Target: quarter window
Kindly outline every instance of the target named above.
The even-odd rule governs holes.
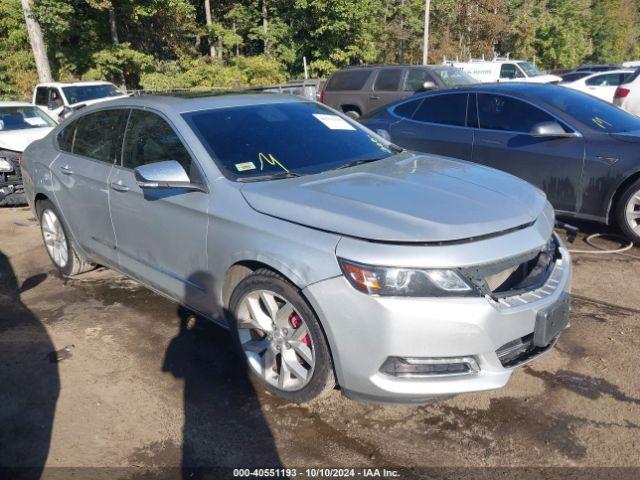
[[[116,160],[120,151],[122,129],[125,123],[128,110],[120,109],[113,109],[111,110],[105,110],[87,114],[76,121],[77,125],[73,147],[73,153],[105,162],[112,163]]]
[[[386,69],[379,71],[374,85],[374,90],[379,91],[394,91],[398,90],[400,82],[402,75],[402,69]]]
[[[461,94],[437,95],[426,97],[416,112],[413,117],[414,120],[439,124],[458,126],[465,126],[465,122],[467,105],[467,94],[459,93]]]
[[[422,99],[417,99],[398,105],[393,111],[395,114],[402,117],[411,119],[418,106],[422,101]]]
[[[528,133],[533,126],[541,122],[552,122],[556,121],[553,117],[539,109],[519,100],[499,95],[481,94],[477,95],[478,101],[479,128],[488,129]]]
[[[370,76],[371,70],[350,70],[339,72],[333,75],[328,82],[326,89],[326,91],[333,91],[348,90],[350,91],[361,90]]]
[[[191,172],[192,163],[190,155],[173,129],[167,122],[155,113],[139,110],[132,110],[125,136],[123,151],[123,166],[130,169],[134,169],[140,166],[152,163],[174,160],[180,163],[188,174]]]

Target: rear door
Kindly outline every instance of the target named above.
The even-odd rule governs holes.
[[[116,262],[115,248],[116,242],[109,212],[109,195],[108,182],[115,160],[119,157],[123,130],[128,113],[128,109],[107,109],[85,115],[70,124],[59,133],[57,140],[61,152],[50,168],[55,184],[55,198],[63,216],[81,247],[111,264]]]
[[[405,92],[401,90],[401,85],[403,78],[404,68],[384,68],[377,71],[374,78],[372,91],[368,94],[367,108],[367,112],[371,111],[395,101],[406,96]]]
[[[466,115],[469,93],[444,93],[426,96],[419,104],[409,101],[394,108],[393,113],[402,120],[392,125],[390,133],[393,141],[404,147],[409,149],[467,160],[471,159],[474,137],[474,130],[466,126]]]
[[[564,123],[545,111],[527,102],[514,98],[497,94],[477,94],[477,117],[474,122],[470,112],[470,123],[475,123],[478,128],[475,138],[472,161],[508,172],[528,181],[544,191],[556,210],[575,211],[580,194],[582,169],[584,153],[584,141],[581,136],[557,138],[552,137],[540,138],[532,137],[529,133],[534,125],[541,122],[555,121],[569,129]]]
[[[327,83],[323,93],[323,103],[329,106],[345,113],[350,111],[355,112],[360,116],[366,113],[369,92],[365,90],[365,87],[370,84],[369,79],[373,69],[365,69],[355,68],[337,72],[331,76]]]
[[[614,95],[617,87],[624,82],[632,73],[604,73],[588,78],[585,82],[585,92],[608,102],[613,102]]]
[[[111,213],[117,240],[118,260],[121,268],[133,276],[205,313],[210,313],[208,307],[211,301],[210,280],[206,274],[208,263],[206,252],[208,197],[207,193],[179,189],[159,190],[143,190],[137,185],[134,174],[134,168],[151,163],[172,160],[178,161],[194,182],[203,183],[199,169],[179,135],[162,115],[148,110],[132,109],[124,138],[121,164],[115,167],[109,183]]]

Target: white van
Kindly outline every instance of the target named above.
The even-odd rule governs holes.
[[[501,59],[495,59],[490,61],[482,59],[478,60],[472,59],[468,62],[448,61],[445,59],[443,63],[462,69],[466,73],[470,75],[480,82],[485,83],[511,81],[517,81],[537,83],[557,83],[561,81],[561,77],[554,75],[544,74],[529,62],[521,60]]]

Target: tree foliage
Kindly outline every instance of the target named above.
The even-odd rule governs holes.
[[[212,23],[207,26],[203,0],[31,0],[33,14],[43,31],[54,76],[60,80],[104,78],[131,88],[159,89],[237,87],[278,82],[302,76],[304,57],[312,75],[323,76],[342,66],[385,62],[421,62],[424,0],[210,0]],[[542,68],[570,67],[585,62],[617,63],[640,56],[638,44],[640,0],[431,0],[429,61],[440,63],[443,58],[491,56],[496,53],[535,61]],[[27,97],[38,80],[19,0],[1,0],[0,5],[0,97]]]

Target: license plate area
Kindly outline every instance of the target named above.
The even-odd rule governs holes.
[[[564,293],[560,299],[550,307],[537,313],[533,340],[533,344],[538,347],[545,347],[558,335],[565,329],[569,322],[569,317],[571,297],[568,293]]]

